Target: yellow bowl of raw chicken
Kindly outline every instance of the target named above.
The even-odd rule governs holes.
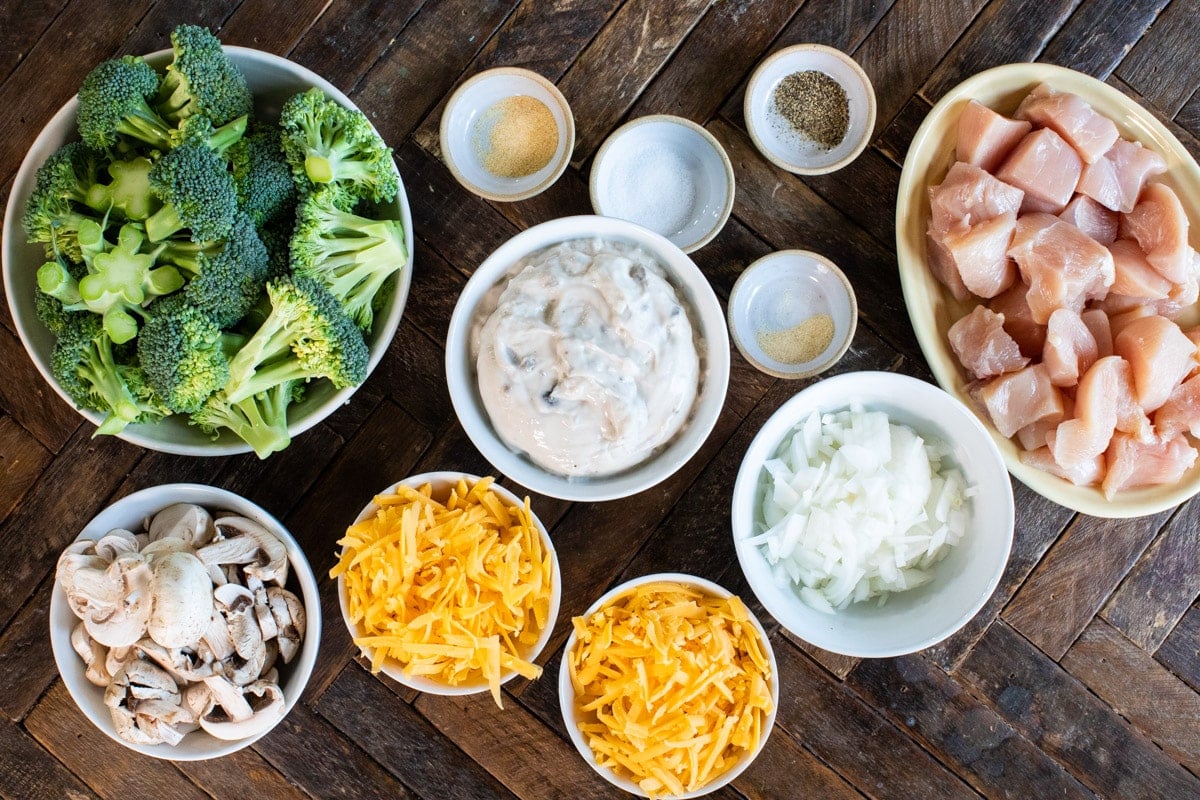
[[[1039,83],[1048,83],[1056,90],[1077,93],[1098,112],[1114,121],[1121,136],[1155,150],[1166,160],[1167,172],[1153,179],[1174,189],[1188,215],[1190,246],[1200,249],[1200,168],[1181,143],[1153,114],[1114,88],[1082,73],[1051,65],[1026,63],[1001,66],[980,73],[953,88],[936,104],[917,131],[906,156],[898,191],[896,220],[897,254],[905,303],[919,343],[937,381],[946,390],[975,410],[966,389],[971,379],[960,366],[948,342],[947,333],[952,324],[971,310],[974,301],[958,302],[929,270],[925,235],[930,216],[927,188],[940,183],[953,161],[959,115],[972,98],[1002,114],[1011,115],[1023,97]],[[1124,490],[1109,501],[1097,486],[1079,486],[1020,462],[1018,444],[1000,434],[982,412],[976,411],[1000,448],[1010,474],[1046,498],[1074,510],[1099,517],[1126,518],[1151,514],[1181,503],[1200,491],[1200,460],[1174,484]],[[1200,323],[1200,303],[1184,311],[1178,321],[1183,328]]]

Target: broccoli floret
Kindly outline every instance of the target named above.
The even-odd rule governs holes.
[[[271,310],[265,321],[230,361],[230,382],[226,389],[228,401],[235,404],[286,381],[308,380],[325,377],[338,389],[360,384],[365,379],[369,354],[361,333],[344,313],[338,301],[319,283],[305,278],[277,279],[266,284]]]
[[[132,422],[147,422],[162,418],[164,410],[145,389],[140,370],[117,363],[114,357],[113,344],[96,315],[81,313],[65,317],[51,356],[52,373],[61,387],[79,407],[106,413],[106,418],[98,428],[95,434],[117,434]]]
[[[293,230],[294,213],[288,213],[276,220],[260,228],[260,237],[267,250],[269,256],[268,269],[268,279],[291,276],[290,253],[290,242]]]
[[[248,118],[245,114],[219,127],[214,126],[207,117],[196,115],[183,120],[176,136],[176,146],[181,143],[191,141],[206,145],[221,157],[227,157],[230,149],[243,140],[248,122]]]
[[[179,25],[170,35],[174,54],[158,89],[155,108],[169,122],[178,123],[194,115],[204,116],[218,127],[240,116],[249,114],[252,109],[252,97],[244,77],[224,52],[219,40],[207,28],[191,25]]]
[[[230,149],[229,156],[240,203],[245,213],[249,214],[260,228],[286,214],[295,203],[296,189],[289,165],[283,155],[278,129],[272,126],[264,128],[244,138]]]
[[[37,170],[33,190],[22,215],[22,224],[29,241],[44,243],[51,259],[60,254],[75,262],[82,261],[82,255],[78,242],[78,232],[81,225],[88,222],[104,222],[92,209],[86,207],[89,191],[95,182],[102,159],[102,155],[82,143],[76,142],[64,146],[50,156]]]
[[[152,67],[138,56],[126,56],[100,63],[86,77],[80,89],[77,122],[80,135],[85,143],[99,149],[110,148],[117,143],[119,133],[163,151],[172,146],[172,127],[148,103],[159,90],[159,76]]]
[[[115,161],[107,165],[106,170],[112,180],[108,183],[95,183],[89,189],[87,203],[91,208],[102,211],[116,208],[127,220],[144,221],[159,205],[150,191],[149,176],[154,163],[143,157],[134,157],[127,160]]]
[[[138,359],[148,383],[173,412],[195,413],[212,394],[224,387],[229,377],[229,367],[221,330],[210,316],[181,299],[181,295],[176,294],[152,304],[150,316],[137,338]]]
[[[305,197],[298,210],[295,230],[290,244],[292,269],[295,274],[320,281],[339,299],[348,314],[361,329],[370,331],[373,321],[373,300],[388,278],[404,267],[408,260],[402,226],[398,221],[370,219],[339,209],[322,190]]]
[[[202,244],[168,241],[158,254],[159,261],[172,263],[189,278],[184,292],[189,302],[214,319],[219,327],[229,327],[242,319],[261,298],[269,267],[269,255],[250,218],[244,215],[238,215],[225,242]]]
[[[228,429],[252,447],[258,457],[263,460],[272,453],[285,449],[291,443],[287,425],[287,411],[290,403],[299,402],[303,394],[303,381],[282,381],[264,391],[233,403],[225,391],[220,391],[211,396],[198,411],[192,414],[192,422],[200,426],[204,431],[215,435],[223,428]]]
[[[85,226],[79,236],[89,273],[78,281],[78,292],[86,309],[104,316],[104,328],[115,343],[127,342],[137,334],[138,317],[145,315],[142,305],[151,299],[177,290],[183,286],[183,278],[173,266],[155,266],[155,255],[140,252],[146,236],[137,224],[127,223],[120,228],[116,246],[108,243],[98,225]]]
[[[318,89],[314,88],[289,99],[282,108],[280,119],[283,149],[298,182],[311,187],[323,184],[337,183],[346,186],[354,196],[384,202],[393,200],[398,192],[398,181],[391,155],[391,150],[374,130],[362,112],[344,108]]]
[[[224,162],[213,150],[198,142],[190,141],[182,144],[161,157],[150,171],[149,178],[151,190],[165,204],[145,221],[149,241],[160,242],[186,227],[195,241],[211,241],[223,239],[228,235],[237,214],[237,197],[233,179]]]

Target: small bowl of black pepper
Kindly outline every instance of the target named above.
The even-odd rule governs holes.
[[[871,137],[876,120],[876,99],[870,79],[858,64],[844,52],[824,45],[800,44],[777,51],[764,60],[753,73],[745,95],[744,114],[749,133],[759,151],[774,164],[796,174],[824,174],[838,170],[853,161],[864,149]]]

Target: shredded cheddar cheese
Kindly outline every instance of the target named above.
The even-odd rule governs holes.
[[[421,676],[453,686],[485,680],[497,705],[503,707],[500,690],[501,677],[506,671],[537,679],[542,668],[522,658],[549,623],[553,562],[532,519],[528,497],[522,506],[510,506],[491,489],[493,478],[487,476],[471,487],[461,480],[443,503],[434,499],[428,483],[416,490],[401,485],[391,494],[374,498],[376,515],[350,527],[340,541],[343,553],[329,575],[343,577],[349,617],[364,634],[353,639],[377,673],[390,658],[400,664],[406,676]]]
[[[739,597],[718,598],[677,583],[658,582],[642,585],[613,600],[591,615],[572,619],[577,640],[567,659],[581,730],[599,764],[633,780],[652,798],[675,796],[700,789],[733,767],[743,753],[756,750],[773,703],[769,687],[770,663],[758,632]]]

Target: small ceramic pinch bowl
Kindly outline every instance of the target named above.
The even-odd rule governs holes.
[[[855,334],[857,323],[857,302],[852,286],[838,267],[820,254],[802,250],[783,250],[760,258],[745,269],[736,282],[730,295],[727,314],[731,335],[737,349],[756,368],[773,376],[792,379],[811,377],[833,366],[846,352]]]
[[[734,173],[729,157],[720,143],[705,129],[692,121],[673,115],[652,115],[633,120],[619,128],[603,144],[594,161],[589,181],[591,203],[596,213],[633,222],[663,235],[687,253],[702,247],[714,238],[728,220],[734,203]]]
[[[792,173],[814,175],[832,172],[846,166],[860,154],[870,139],[876,122],[876,99],[870,79],[860,66],[844,52],[824,45],[800,44],[780,50],[770,55],[757,67],[750,80],[744,99],[744,115],[748,131],[758,150],[774,164]],[[822,72],[834,79],[846,93],[849,113],[848,127],[840,143],[828,150],[801,134],[783,117],[776,105],[774,95],[781,82],[791,74],[807,71]]]
[[[440,125],[440,146],[447,165],[458,182],[472,192],[486,199],[505,202],[526,199],[542,192],[559,178],[568,164],[574,147],[575,128],[573,116],[567,101],[555,85],[537,73],[521,68],[501,67],[478,73],[459,86],[450,97],[442,115]],[[486,163],[492,129],[501,112],[500,103],[517,97],[530,97],[545,106],[553,117],[557,138],[552,155],[544,165],[527,174],[516,177],[505,177],[488,170]]]

